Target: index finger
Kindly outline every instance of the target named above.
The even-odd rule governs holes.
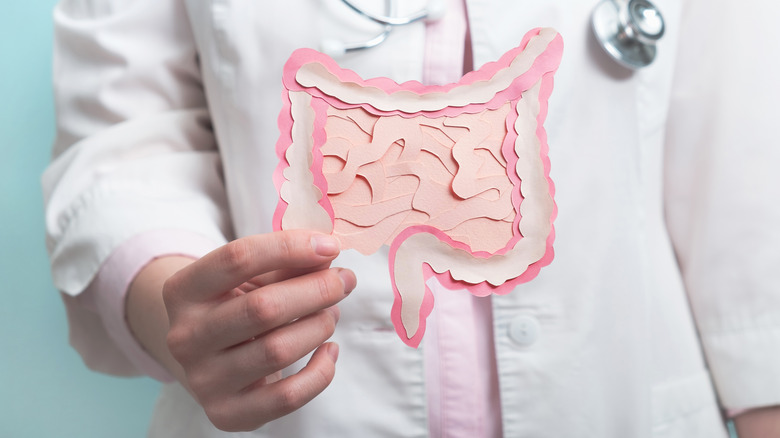
[[[244,237],[233,241],[215,250],[179,271],[169,280],[175,284],[177,291],[186,293],[188,300],[206,301],[232,289],[257,276],[280,269],[303,269],[324,264],[332,260],[339,254],[340,244],[335,237],[320,233],[302,230],[290,230]]]

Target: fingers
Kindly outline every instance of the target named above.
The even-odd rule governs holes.
[[[333,334],[338,317],[336,305],[354,289],[357,280],[351,270],[328,267],[339,252],[339,242],[331,236],[300,230],[247,237],[231,242],[180,270],[165,282],[162,293],[170,325],[166,338],[168,350],[181,366],[183,382],[205,410],[214,424],[225,430],[250,430],[300,407],[322,391],[332,380],[337,349],[334,344],[322,344]],[[278,381],[280,371],[308,354],[315,349],[308,366],[293,376]]]
[[[339,310],[336,306],[309,315],[294,322],[274,330],[261,337],[234,347],[215,357],[202,367],[205,372],[201,375],[194,373],[189,377],[197,386],[196,390],[202,393],[241,392],[257,382],[265,383],[263,378],[291,365],[313,351],[333,335],[339,316]],[[214,381],[212,376],[222,376],[229,375],[229,381]]]
[[[340,268],[332,268],[327,270],[315,272],[272,284],[227,301],[214,308],[206,317],[205,330],[211,343],[202,347],[212,350],[226,349],[304,316],[335,305],[347,296],[356,287],[356,278],[352,271]]]
[[[180,271],[167,281],[175,284],[172,290],[187,291],[186,299],[197,301],[209,300],[241,285],[248,280],[263,274],[280,269],[300,269],[319,265],[329,262],[339,254],[339,242],[332,236],[301,230],[295,230],[250,236],[233,241],[208,254],[191,265]],[[165,300],[174,300],[178,298],[175,294],[168,293]]]
[[[271,284],[283,281],[292,278],[304,275],[313,272],[324,270],[330,268],[330,261],[322,264],[309,267],[281,269],[263,274],[254,278],[247,283],[250,287],[243,290],[246,292]]]
[[[338,345],[331,343],[326,343],[316,350],[307,364],[300,372],[276,382],[250,387],[239,396],[212,406],[204,406],[211,422],[220,429],[227,431],[248,431],[256,429],[268,422],[297,410],[323,391],[331,382],[335,374],[335,365],[338,355]]]

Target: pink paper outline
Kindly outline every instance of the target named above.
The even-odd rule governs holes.
[[[315,184],[320,190],[323,195],[319,203],[328,214],[333,223],[335,215],[331,204],[327,196],[327,182],[322,172],[323,158],[321,147],[326,141],[325,125],[327,121],[327,114],[328,102],[312,98],[311,107],[315,114],[315,119],[313,129],[313,139],[312,164],[310,168]],[[281,193],[282,184],[286,181],[283,174],[284,170],[290,166],[286,158],[286,151],[292,143],[292,127],[294,122],[291,111],[291,102],[289,98],[289,94],[286,90],[282,93],[283,99],[283,108],[278,119],[280,135],[276,145],[276,152],[280,161],[273,174],[273,181],[278,193]],[[282,230],[282,219],[288,205],[281,197],[272,218],[272,226],[275,231]]]
[[[509,66],[512,60],[526,48],[530,40],[541,32],[538,28],[527,32],[519,46],[505,53],[498,61],[487,63],[478,70],[467,73],[457,82],[444,85],[424,85],[417,81],[410,81],[400,84],[386,77],[363,79],[354,71],[342,68],[330,57],[312,49],[304,48],[294,51],[284,67],[283,82],[285,89],[291,91],[305,91],[315,97],[327,100],[334,108],[347,109],[359,107],[374,115],[398,115],[402,117],[411,117],[422,114],[430,118],[480,112],[486,109],[496,109],[508,101],[517,99],[536,82],[541,75],[548,72],[554,72],[559,64],[563,46],[562,38],[559,34],[552,40],[545,51],[538,56],[527,71],[513,80],[507,88],[495,94],[490,101],[457,107],[455,106],[436,111],[418,111],[410,114],[399,110],[385,111],[374,108],[370,103],[350,104],[325,94],[316,87],[305,87],[299,84],[295,77],[298,71],[304,64],[319,63],[343,82],[354,83],[364,87],[377,88],[389,95],[401,91],[409,91],[420,95],[433,93],[446,92],[454,88],[488,80],[501,70]]]
[[[517,213],[513,226],[513,237],[504,248],[494,253],[482,251],[472,252],[467,244],[456,241],[438,229],[425,225],[407,227],[393,241],[390,248],[389,261],[394,298],[390,317],[399,336],[407,345],[417,348],[424,334],[427,317],[433,309],[434,297],[427,285],[420,310],[420,324],[416,333],[408,339],[401,320],[401,297],[396,285],[393,267],[398,248],[403,241],[417,233],[430,233],[453,248],[462,249],[477,257],[488,258],[492,255],[507,253],[522,237],[518,230],[520,219],[519,206],[522,201],[522,182],[514,169],[518,159],[513,147],[518,135],[514,128],[517,100],[541,78],[541,87],[538,99],[540,109],[537,118],[536,135],[540,143],[540,154],[553,203],[550,219],[551,229],[546,241],[546,250],[542,258],[532,264],[519,276],[497,286],[484,282],[473,284],[453,279],[449,272],[437,273],[425,262],[423,268],[426,282],[433,274],[444,287],[453,290],[466,289],[475,296],[500,295],[507,294],[515,287],[536,277],[542,268],[550,264],[554,256],[553,244],[555,237],[554,220],[557,216],[557,205],[554,201],[555,188],[550,176],[549,148],[546,131],[543,126],[548,110],[548,101],[553,89],[553,76],[558,67],[563,47],[562,37],[557,34],[526,72],[515,78],[507,88],[498,92],[488,101],[434,111],[419,111],[412,113],[378,110],[368,103],[350,104],[325,94],[316,87],[302,87],[295,79],[296,72],[306,63],[319,63],[342,81],[379,89],[389,94],[401,91],[410,91],[418,94],[445,92],[457,87],[489,80],[500,70],[509,66],[513,59],[526,48],[531,38],[539,34],[540,28],[527,32],[520,45],[506,53],[499,59],[463,76],[459,82],[443,85],[426,86],[415,80],[399,84],[388,78],[363,79],[351,70],[343,69],[330,57],[310,49],[297,49],[284,66],[283,79],[284,89],[282,93],[283,107],[278,119],[280,134],[276,149],[280,161],[273,175],[274,182],[279,194],[285,179],[282,172],[289,166],[285,156],[286,149],[292,144],[292,130],[293,122],[289,92],[304,91],[313,96],[312,104],[315,114],[313,163],[311,167],[315,182],[324,195],[319,202],[334,221],[334,213],[327,196],[327,182],[321,170],[323,157],[320,148],[326,142],[325,126],[328,105],[341,109],[360,107],[372,115],[398,115],[402,117],[413,117],[421,114],[430,118],[480,112],[486,109],[496,109],[507,102],[512,102],[512,110],[506,120],[507,134],[501,150],[507,162],[507,174],[516,188],[511,195]],[[281,197],[273,218],[274,230],[281,230],[281,220],[288,204]]]
[[[321,149],[327,140],[325,128],[327,120],[327,113],[328,103],[323,100],[313,98],[311,104],[315,114],[315,120],[313,134],[313,156],[312,165],[310,169],[314,179],[314,183],[322,192],[323,196],[320,200],[319,203],[329,215],[332,222],[335,220],[335,214],[330,201],[327,196],[327,181],[322,171],[324,158]]]

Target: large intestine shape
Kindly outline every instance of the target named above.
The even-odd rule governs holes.
[[[433,296],[425,282],[432,276],[450,290],[465,289],[475,295],[506,294],[519,284],[533,279],[552,259],[556,209],[553,184],[549,176],[548,146],[543,123],[563,47],[562,38],[553,29],[535,29],[526,34],[520,45],[496,61],[464,76],[459,82],[443,86],[425,86],[417,82],[396,83],[387,78],[361,79],[356,73],[340,68],[331,58],[310,49],[296,50],[285,65],[283,76],[283,108],[279,117],[280,137],[276,147],[280,162],[274,177],[280,198],[274,217],[274,229],[310,229],[337,235],[344,249],[352,248],[369,255],[384,245],[390,246],[389,266],[395,298],[390,317],[401,340],[416,348],[424,335],[426,318],[433,309]]]

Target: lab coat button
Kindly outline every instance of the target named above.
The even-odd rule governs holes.
[[[528,315],[517,315],[511,322],[509,326],[509,336],[518,346],[525,347],[529,346],[536,342],[540,333],[540,325],[537,319]]]

